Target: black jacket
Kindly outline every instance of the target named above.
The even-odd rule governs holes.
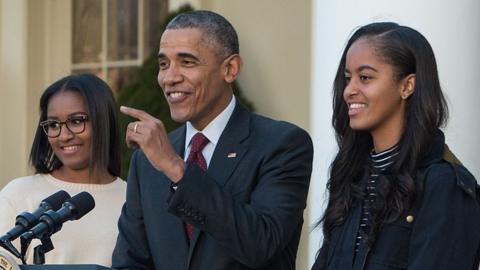
[[[361,205],[353,209],[349,214],[344,224],[334,229],[331,239],[330,244],[323,244],[312,270],[337,270],[362,269],[375,270],[398,269],[423,270],[441,270],[445,269],[465,270],[478,269],[478,257],[480,238],[480,209],[478,201],[480,196],[476,181],[466,168],[461,165],[446,161],[445,154],[444,134],[438,130],[433,141],[433,147],[424,160],[415,180],[423,182],[423,189],[419,200],[413,209],[401,216],[395,222],[383,226],[371,248],[362,243],[358,253],[354,256],[355,239],[359,226],[361,211]]]

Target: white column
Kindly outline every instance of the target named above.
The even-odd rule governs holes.
[[[27,25],[27,0],[12,1],[8,0],[1,0],[0,27],[0,98],[0,125],[1,129],[0,134],[0,187],[9,180],[27,172],[27,161],[25,158],[27,151],[25,126],[27,115]]]
[[[39,99],[45,88],[55,80],[70,73],[71,29],[71,1],[55,0],[0,0],[0,120],[0,154],[0,188],[10,180],[33,172],[28,165],[28,159],[31,146],[38,121]]]
[[[480,94],[478,81],[480,65],[480,1],[476,0],[441,1],[435,0],[418,1],[414,0],[396,1],[370,0],[363,1],[347,0],[340,1],[314,0],[313,11],[313,42],[311,120],[312,133],[315,146],[314,172],[311,185],[309,201],[310,209],[310,221],[312,225],[323,213],[326,196],[325,187],[328,176],[328,167],[336,151],[336,146],[331,125],[332,103],[331,98],[333,79],[344,47],[348,38],[356,27],[375,21],[395,21],[401,24],[412,27],[424,34],[431,44],[436,55],[441,83],[451,109],[450,122],[445,130],[448,145],[478,179],[480,179],[480,162],[478,162],[480,124],[479,120],[480,108],[477,104],[480,99]],[[321,230],[315,230],[311,235],[309,242],[310,251],[309,266],[313,264],[321,239]]]

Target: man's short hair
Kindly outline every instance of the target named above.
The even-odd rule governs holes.
[[[203,39],[208,43],[213,44],[219,52],[223,58],[225,58],[233,54],[239,54],[239,45],[237,33],[231,24],[222,16],[214,12],[203,10],[198,11],[194,11],[182,13],[178,15],[168,23],[166,29],[174,29],[193,28],[200,29],[205,34]]]

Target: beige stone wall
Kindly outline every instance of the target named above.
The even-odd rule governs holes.
[[[201,8],[212,10],[224,15],[234,26],[239,34],[241,55],[243,56],[245,65],[239,80],[240,85],[247,96],[253,101],[256,108],[259,113],[278,119],[290,121],[308,130],[310,118],[309,113],[310,88],[311,12],[311,5],[310,1],[265,0],[261,1],[249,0],[231,0],[227,1],[215,0],[203,0]]]
[[[70,57],[70,1],[56,0],[37,0],[33,1],[25,0],[0,0],[0,97],[0,121],[2,129],[0,133],[0,188],[10,180],[14,178],[32,173],[28,165],[28,158],[38,118],[38,106],[39,98],[44,89],[55,80],[69,73]]]
[[[186,3],[191,4],[194,8],[212,10],[225,16],[234,26],[239,34],[241,55],[244,59],[245,65],[239,80],[240,85],[247,96],[254,102],[257,112],[278,119],[290,121],[308,130],[310,129],[310,105],[311,35],[311,1],[267,0],[258,1],[252,0],[170,0],[169,9],[173,10]]]

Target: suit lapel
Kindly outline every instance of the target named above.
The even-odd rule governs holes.
[[[246,110],[237,102],[235,109],[221,136],[215,149],[210,163],[207,172],[219,185],[223,186],[226,184],[232,173],[243,157],[247,150],[246,145],[241,143],[249,136],[250,119],[251,113]]]
[[[251,113],[248,111],[237,101],[235,108],[221,136],[215,149],[206,173],[220,185],[224,186],[227,182],[230,176],[243,157],[247,150],[246,146],[241,143],[249,136],[250,119]],[[201,232],[198,228],[194,227],[190,246],[188,264],[189,266],[196,244],[201,236],[202,238]]]

